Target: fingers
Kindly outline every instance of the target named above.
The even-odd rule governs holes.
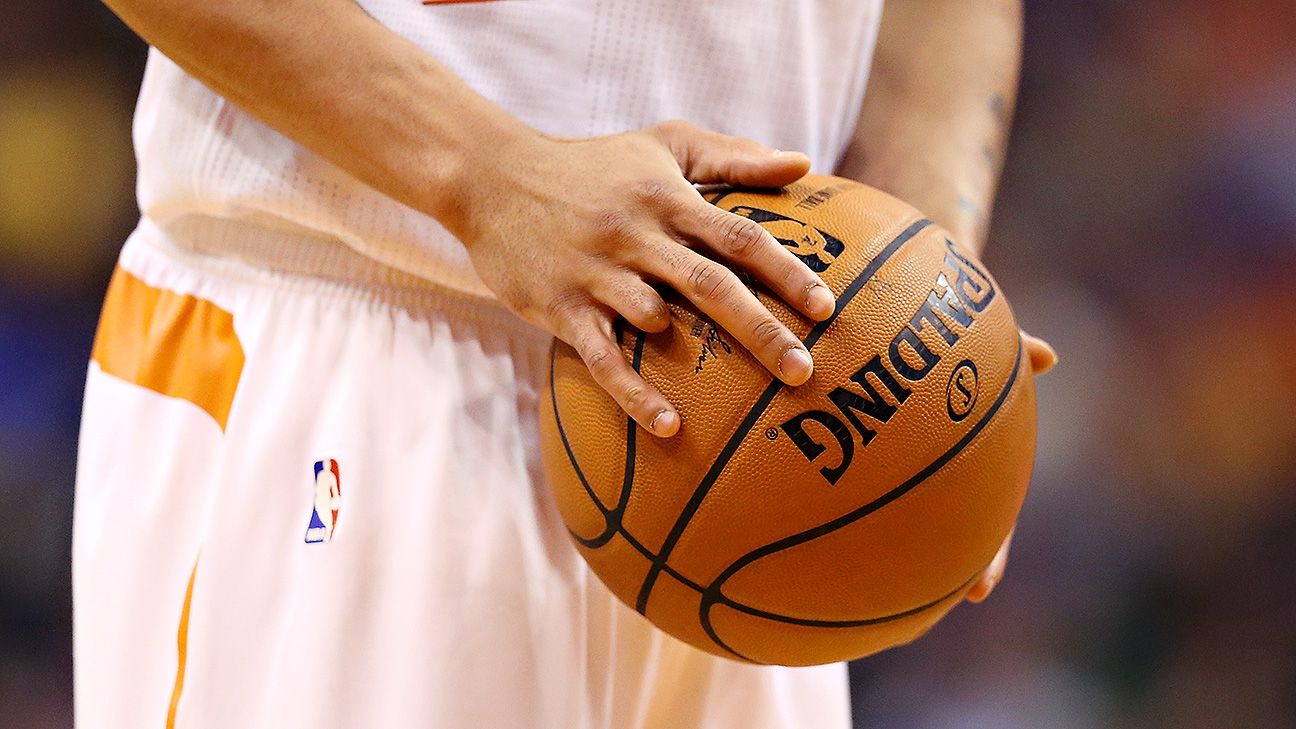
[[[610,394],[622,409],[640,425],[654,435],[665,437],[673,436],[679,430],[680,422],[679,415],[659,392],[651,386],[630,366],[613,336],[610,315],[591,306],[567,318],[564,339],[575,348],[597,383]]]
[[[724,135],[686,122],[670,121],[649,128],[647,132],[666,144],[678,162],[685,177],[693,183],[722,183],[760,187],[780,187],[795,181],[807,173],[811,165],[809,158],[802,153],[773,150],[752,140]]]
[[[609,274],[598,278],[594,281],[592,293],[596,299],[613,309],[633,326],[645,332],[656,333],[664,331],[670,324],[670,312],[660,294],[637,276],[627,274],[621,275]]]
[[[769,370],[787,384],[795,386],[804,383],[812,375],[813,367],[810,355],[800,340],[767,309],[728,268],[680,245],[664,242],[653,248],[656,259],[648,261],[649,272],[674,288],[742,344]]]
[[[986,599],[1001,580],[1005,572],[1011,544],[1013,533],[1011,531],[989,566],[985,570],[980,578],[967,593],[966,599],[974,603],[979,603]]]
[[[817,274],[812,271],[768,231],[753,220],[717,208],[699,200],[679,214],[673,223],[681,234],[702,242],[713,252],[753,274],[789,305],[815,320],[821,321],[830,317],[835,309],[835,300],[831,291]]]
[[[1054,349],[1045,341],[1022,331],[1021,333],[1022,341],[1028,355],[1033,374],[1038,376],[1047,373],[1058,362],[1058,357]]]

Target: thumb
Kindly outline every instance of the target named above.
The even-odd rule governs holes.
[[[1022,331],[1021,333],[1022,341],[1030,361],[1032,373],[1037,376],[1047,373],[1058,362],[1058,356],[1053,348],[1045,341]]]
[[[771,149],[753,140],[725,135],[683,121],[670,121],[651,127],[647,131],[668,147],[680,166],[682,173],[690,182],[702,184],[724,183],[752,187],[780,187],[795,181],[809,172],[811,162],[805,154]]]
[[[983,572],[977,581],[967,592],[966,597],[970,602],[977,603],[984,601],[1003,578],[1015,529],[1015,526],[1001,546],[991,563]]]

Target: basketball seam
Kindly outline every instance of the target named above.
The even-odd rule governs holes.
[[[603,533],[593,539],[582,537],[569,527],[567,527],[573,538],[588,548],[595,549],[603,546],[616,534],[623,531],[621,523],[628,502],[636,468],[636,441],[637,429],[632,417],[627,416],[626,431],[625,461],[623,483],[616,508],[609,511],[600,501],[585,477],[572,450],[559,416],[555,381],[555,370],[556,352],[551,348],[550,357],[550,392],[556,426],[570,463],[588,494],[605,518],[605,527]],[[645,336],[641,330],[637,335],[631,364],[634,371],[640,372]]]
[[[971,577],[949,592],[929,602],[898,612],[871,618],[852,620],[825,620],[796,618],[758,609],[748,605],[725,599],[719,603],[738,611],[755,617],[807,627],[832,628],[846,628],[863,627],[890,622],[918,614],[938,605],[970,586],[975,579],[984,571],[984,567],[976,571]],[[739,656],[733,649],[719,644]]]
[[[724,596],[720,591],[723,583],[745,567],[764,557],[809,542],[845,527],[883,508],[916,488],[950,462],[970,444],[998,413],[1014,389],[1023,363],[1023,348],[1019,341],[1012,374],[989,409],[965,435],[945,452],[909,479],[868,503],[833,520],[753,550],[731,564],[702,593],[699,609],[699,621],[710,638],[719,646],[739,657],[746,658],[724,643],[715,632],[710,620],[710,608],[718,603],[752,614],[758,609],[743,605]],[[786,623],[816,627],[858,627],[901,618],[917,613],[939,604],[961,588],[922,606],[879,618],[841,621],[805,619],[769,613],[759,616]]]
[[[706,473],[669,532],[641,585],[635,608],[640,613],[645,615],[648,601],[657,578],[684,531],[714,484],[749,432],[784,385],[781,381],[773,379],[753,405]],[[868,281],[909,241],[932,223],[927,219],[921,219],[912,223],[878,253],[843,291],[837,300],[835,310],[829,318],[815,325],[802,342],[807,350],[811,349],[851,302]]]
[[[574,472],[594,504],[605,517],[610,511],[601,501],[588,482],[574,455],[562,424],[561,418],[558,412],[558,400],[556,394],[555,381],[556,352],[551,349],[550,358],[550,391],[554,420],[559,436]],[[581,537],[572,532],[573,536],[580,541]]]
[[[656,555],[625,529],[621,521],[633,483],[635,456],[635,432],[632,419],[628,418],[627,455],[626,478],[617,509],[609,509],[603,505],[588,483],[569,443],[558,411],[554,375],[556,350],[550,349],[550,394],[555,425],[569,462],[594,504],[604,515],[607,524],[615,526],[613,530],[605,526],[605,533],[592,539],[583,537],[567,526],[570,536],[581,545],[591,549],[597,549],[605,545],[611,537],[619,534],[634,548],[651,561]],[[663,571],[696,592],[701,593],[706,588],[667,565]],[[639,331],[632,366],[637,373],[640,368],[645,335]],[[615,524],[610,520],[613,513],[617,514]]]

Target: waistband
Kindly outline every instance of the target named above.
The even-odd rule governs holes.
[[[500,327],[510,333],[547,342],[550,335],[520,318],[496,300],[446,287],[367,258],[342,243],[298,230],[261,225],[255,222],[188,215],[163,227],[144,217],[123,247],[119,263],[126,269],[147,279],[162,269],[179,266],[210,282],[230,281],[295,295],[345,299],[415,312],[438,313],[459,320]],[[154,281],[155,285],[166,286],[166,281]]]

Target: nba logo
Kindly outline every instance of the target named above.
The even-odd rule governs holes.
[[[336,525],[340,508],[341,492],[338,462],[334,458],[315,462],[314,467],[314,499],[312,512],[305,535],[305,543],[312,544],[329,542]]]

